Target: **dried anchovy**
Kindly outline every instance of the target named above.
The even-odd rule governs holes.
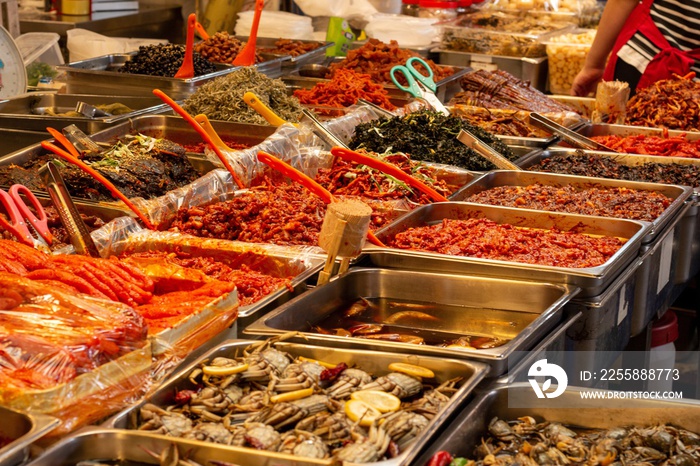
[[[117,70],[122,73],[139,74],[144,74],[153,76],[172,77],[176,74],[182,64],[184,57],[185,46],[177,44],[152,44],[154,45],[140,46],[138,53]],[[207,60],[197,53],[193,53],[194,75],[199,76],[217,71],[216,67]]]
[[[363,149],[377,153],[394,152],[408,153],[413,159],[458,166],[469,170],[486,171],[497,168],[491,163],[475,151],[457,140],[457,136],[462,128],[471,132],[511,161],[517,159],[517,155],[494,135],[455,116],[448,116],[432,111],[422,111],[403,116],[362,123],[357,126],[354,135],[349,144],[352,149]]]
[[[627,108],[626,124],[639,126],[656,127],[662,127],[687,131],[700,131],[700,83],[692,80],[694,73],[684,77],[675,75],[673,79],[661,80],[639,91],[628,101]]]
[[[463,91],[455,95],[447,105],[463,104],[495,109],[525,110],[539,112],[577,112],[574,108],[550,98],[540,91],[532,87],[529,82],[523,81],[503,70],[492,71],[482,70],[476,70],[465,74],[460,80],[460,84]]]
[[[574,154],[559,154],[543,159],[539,163],[528,168],[527,170],[598,177],[634,181],[639,181],[683,185],[695,187],[700,187],[700,172],[694,164],[664,163],[651,162],[638,165],[628,165],[616,160],[614,156],[603,156],[595,154],[586,154],[582,151],[578,151]]]
[[[272,79],[259,72],[252,67],[243,67],[241,69],[215,79],[202,85],[190,96],[184,102],[182,107],[191,114],[204,114],[210,119],[265,125],[267,121],[241,99],[245,93],[250,91],[256,94],[260,100],[282,118],[288,121],[298,122],[301,115],[302,109],[297,98],[289,95],[285,83],[279,79]]]

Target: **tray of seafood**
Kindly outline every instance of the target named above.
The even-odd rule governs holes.
[[[113,95],[117,90],[120,95],[135,96],[152,96],[152,90],[158,88],[175,100],[185,99],[204,83],[240,68],[235,66],[223,64],[212,64],[213,71],[190,78],[179,78],[120,72],[122,67],[136,56],[139,52],[131,52],[122,54],[110,54],[58,66],[57,69],[65,73],[66,85],[66,93],[70,94],[79,93],[102,94]],[[286,56],[276,58],[254,65],[258,71],[272,77],[279,76],[282,72],[282,63],[290,58]]]
[[[3,127],[45,132],[47,126],[62,127],[74,124],[87,133],[93,133],[118,122],[144,114],[165,112],[171,108],[154,96],[138,96],[38,93],[31,93],[0,101],[0,123]],[[87,115],[75,110],[80,102],[88,104],[103,112],[89,117],[90,111],[86,111]]]
[[[322,256],[302,253],[288,248],[192,237],[168,232],[143,232],[130,235],[124,240],[117,240],[108,247],[107,253],[118,257],[142,270],[156,282],[156,292],[181,290],[183,294],[192,293],[194,289],[207,286],[216,280],[234,284],[236,292],[228,293],[208,303],[202,308],[171,325],[165,320],[158,333],[152,335],[155,355],[174,349],[179,354],[185,354],[201,345],[237,320],[238,327],[242,327],[256,318],[258,314],[285,302],[306,289],[306,281],[323,267],[325,260]],[[158,302],[151,312],[158,314]],[[118,238],[122,235],[117,232],[114,236]],[[178,307],[173,303],[170,308]]]
[[[16,466],[24,463],[29,457],[31,444],[38,440],[58,425],[60,421],[52,417],[40,414],[28,414],[5,407],[0,407],[0,417],[4,420],[0,428],[0,463],[4,466]]]
[[[560,148],[549,148],[541,151],[533,152],[520,166],[527,170],[569,174],[636,181],[692,186],[696,192],[689,201],[691,208],[682,218],[680,226],[682,231],[679,241],[677,282],[684,283],[694,275],[692,271],[700,268],[700,224],[697,217],[693,217],[693,213],[700,214],[700,210],[693,208],[697,194],[700,190],[700,160],[686,157],[651,156],[579,150]]]
[[[216,465],[257,465],[300,466],[331,465],[330,461],[272,452],[261,453],[251,448],[243,448],[198,440],[161,436],[142,431],[91,427],[87,427],[62,439],[44,451],[25,466],[87,466],[91,465],[118,466],[122,465],[135,466],[146,466],[170,464],[193,466]]]
[[[429,447],[424,450],[415,464],[428,466],[432,457],[440,452],[443,457],[447,456],[473,459],[475,466],[491,464],[683,464],[692,465],[700,463],[700,451],[697,447],[700,443],[700,403],[694,400],[633,400],[624,405],[613,403],[593,408],[582,404],[583,387],[568,387],[556,400],[546,399],[547,405],[537,402],[531,384],[519,383],[508,386],[498,386],[482,394],[465,408]],[[516,396],[519,400],[534,399],[531,405],[511,403]],[[600,391],[605,397],[608,392]]]
[[[496,170],[488,173],[462,188],[451,196],[451,200],[547,211],[551,211],[629,219],[651,223],[651,228],[642,243],[650,243],[675,219],[693,192],[692,188],[685,186],[638,182],[536,172]]]
[[[385,244],[384,248],[371,245],[362,249],[372,264],[384,267],[472,274],[567,284],[581,288],[580,297],[596,296],[638,255],[643,239],[648,233],[649,225],[637,221],[580,215],[518,209],[461,202],[445,202],[421,206],[375,233],[377,238]]]
[[[470,276],[372,268],[355,268],[322,287],[317,287],[295,298],[263,316],[244,330],[245,335],[275,335],[295,331],[298,339],[328,346],[366,349],[452,358],[465,358],[491,365],[489,377],[505,372],[518,351],[527,351],[559,323],[564,305],[577,293],[579,289],[560,285]],[[517,298],[525,295],[530,298],[526,304]]]
[[[299,460],[306,461],[308,456],[329,465],[339,462],[358,463],[409,464],[471,393],[485,374],[487,367],[477,362],[426,356],[394,354],[386,352],[336,348],[284,342],[281,337],[264,341],[228,341],[213,349],[173,377],[141,403],[130,407],[108,420],[105,426],[158,434],[166,438],[178,437],[231,445],[227,448],[255,449],[262,459],[254,464],[268,464]]]

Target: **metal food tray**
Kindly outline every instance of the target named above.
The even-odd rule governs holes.
[[[417,54],[425,59],[433,58],[431,56],[431,51],[434,44],[428,44],[430,45],[407,47],[401,47],[402,49],[409,50]],[[359,41],[354,41],[349,44],[349,49],[354,50],[358,49],[365,45],[369,41],[365,40]]]
[[[437,65],[442,68],[450,68],[454,70],[454,73],[442,80],[436,82],[436,95],[440,101],[444,103],[449,101],[455,94],[461,91],[460,78],[472,69],[467,67],[455,66]],[[326,82],[330,81],[329,79],[307,76],[302,76],[291,75],[287,76],[282,76],[283,80],[292,78],[298,83],[308,83],[304,86],[312,87],[318,82]],[[410,99],[410,94],[401,90],[392,83],[382,83],[383,87],[388,91],[389,98],[396,98],[406,100]],[[314,75],[317,76],[324,71],[322,66],[320,69],[314,69]],[[332,62],[342,62],[343,59],[338,58]],[[303,78],[298,81],[295,80],[298,78]]]
[[[446,404],[431,420],[415,441],[396,457],[378,464],[389,466],[409,464],[439,431],[443,424],[466,400],[485,375],[488,367],[478,362],[425,356],[394,354],[387,352],[350,349],[281,342],[273,346],[296,357],[301,356],[334,364],[345,363],[349,367],[358,367],[376,376],[388,373],[387,366],[393,362],[402,362],[421,365],[432,370],[438,383],[457,377],[462,377],[457,389]],[[103,426],[132,429],[137,426],[140,407],[147,403],[151,403],[160,406],[173,403],[173,398],[176,390],[197,388],[188,378],[193,369],[205,360],[212,360],[217,357],[231,357],[242,354],[242,350],[255,341],[231,340],[219,345],[173,376],[142,402],[132,406],[112,417]],[[296,464],[307,459],[262,451],[256,451],[260,456],[260,460],[242,464],[273,464],[272,458],[281,458],[287,461],[273,461],[275,465]],[[255,451],[249,448],[228,447],[236,450]],[[333,460],[316,460],[330,466]],[[174,437],[156,436],[173,442]]]
[[[547,61],[547,57],[518,57],[495,55],[489,55],[457,51],[440,48],[436,48],[431,51],[438,54],[438,62],[443,65],[462,66],[469,67],[473,69],[483,69],[491,71],[498,70],[503,70],[524,81],[528,81],[532,87],[544,92],[546,88],[548,74]]]
[[[84,132],[89,134],[121,121],[141,115],[151,113],[161,113],[171,108],[155,96],[145,97],[133,96],[45,93],[32,93],[0,101],[0,125],[6,128],[14,128],[45,132],[47,126],[59,128],[74,124]],[[55,113],[62,113],[74,111],[78,102],[83,102],[94,105],[113,103],[120,103],[132,109],[132,111],[121,115],[88,118],[88,117],[50,115],[46,112],[50,110]]]
[[[308,43],[317,43],[321,44],[318,48],[296,56],[272,54],[264,52],[272,56],[287,57],[282,63],[282,68],[285,72],[290,68],[297,69],[301,66],[312,64],[323,63],[326,59],[326,53],[328,49],[334,45],[334,42],[314,40],[289,39],[295,42]],[[260,49],[275,48],[275,44],[280,38],[257,37],[256,42],[256,48]],[[237,36],[235,37],[244,42],[248,42],[248,36]]]
[[[139,252],[152,250],[165,251],[183,250],[200,257],[211,257],[235,267],[247,266],[255,270],[264,271],[279,277],[292,276],[287,285],[271,293],[255,303],[238,307],[237,326],[241,328],[258,318],[258,314],[284,303],[297,294],[306,290],[306,282],[325,266],[325,256],[312,254],[304,254],[292,248],[276,247],[267,248],[250,243],[235,242],[224,240],[202,238],[185,235],[175,235],[171,233],[150,233],[145,238],[131,237],[124,242],[118,243],[112,253],[117,254],[124,252]],[[186,328],[158,337],[173,341],[183,334],[194,329],[200,323],[196,322],[185,323]]]
[[[578,293],[578,289],[560,285],[470,276],[372,268],[355,268],[324,286],[312,289],[263,316],[244,330],[245,335],[277,335],[292,331],[300,332],[297,341],[308,341],[316,344],[347,348],[359,348],[399,353],[474,360],[490,365],[489,378],[504,373],[512,362],[516,351],[527,351],[561,321],[563,305]],[[505,345],[489,349],[459,349],[320,334],[310,328],[338,309],[361,298],[379,298],[464,307],[460,312],[445,313],[437,324],[426,322],[423,330],[436,332],[436,336],[443,334],[456,338],[463,335],[492,336],[510,339]],[[519,312],[520,321],[512,322],[519,317],[501,311]],[[526,302],[522,300],[522,296],[529,296]],[[489,321],[480,323],[480,318]]]
[[[586,124],[575,130],[580,134],[587,137],[614,135],[623,136],[643,135],[650,136],[663,136],[664,132],[663,128],[626,125],[608,124]],[[677,130],[666,130],[669,137],[675,137],[685,135],[687,140],[692,141],[696,141],[700,139],[700,132],[685,131]]]
[[[570,96],[570,95],[553,94],[549,97],[557,101],[568,105],[572,107],[585,118],[589,120],[595,108],[595,98],[587,97]]]
[[[88,93],[113,95],[115,90],[124,95],[135,95],[152,96],[152,89],[160,89],[172,98],[178,100],[184,99],[196,91],[198,87],[207,82],[232,72],[240,68],[230,65],[217,64],[217,71],[200,76],[186,79],[117,72],[116,71],[139,52],[135,51],[130,53],[118,54],[111,54],[76,62],[56,67],[60,71],[66,72],[66,93]],[[285,56],[254,65],[258,71],[271,77],[278,77],[282,72],[282,63],[290,58]]]
[[[88,427],[57,442],[25,466],[74,466],[81,462],[87,464],[105,462],[112,460],[121,460],[131,465],[153,465],[158,463],[157,459],[147,453],[149,451],[159,454],[174,445],[178,448],[180,458],[186,458],[202,465],[210,464],[214,461],[229,464],[269,466],[316,466],[321,465],[332,466],[330,461],[299,457],[273,452],[262,453],[250,448],[242,448],[207,442],[155,435],[143,431]]]
[[[53,138],[44,130],[39,132],[35,131],[28,131],[13,129],[6,129],[0,128],[0,140],[2,140],[2,148],[0,151],[0,158],[14,152],[39,143],[44,140],[49,140]]]
[[[30,448],[31,444],[38,440],[57,426],[60,422],[58,419],[48,416],[40,414],[30,414],[21,412],[5,407],[0,407],[0,418],[4,421],[0,427],[0,438],[10,441],[6,445],[0,448],[0,465],[7,466],[16,466],[24,463],[29,458]]]
[[[637,221],[509,208],[462,202],[444,202],[421,206],[375,233],[378,239],[384,241],[409,228],[434,224],[446,219],[484,218],[500,223],[504,223],[519,227],[546,229],[556,228],[561,231],[573,230],[584,234],[620,237],[626,243],[604,264],[596,267],[582,268],[569,268],[460,256],[454,256],[436,253],[370,246],[362,250],[373,264],[384,267],[472,274],[516,279],[533,280],[551,283],[562,283],[581,288],[580,298],[599,295],[629,263],[638,255],[643,237],[647,234],[650,226]]]
[[[541,172],[496,170],[488,173],[464,187],[450,197],[452,201],[468,201],[469,196],[497,187],[508,186],[519,186],[523,187],[537,183],[549,186],[572,186],[578,189],[601,188],[626,188],[641,191],[650,191],[664,195],[673,200],[670,206],[657,218],[651,222],[643,222],[651,224],[651,229],[641,242],[646,243],[652,242],[677,215],[683,208],[686,202],[693,193],[692,188],[684,186],[618,180]]]
[[[45,414],[62,419],[66,417],[78,420],[67,424],[62,424],[49,433],[52,438],[59,435],[64,435],[69,431],[86,424],[93,423],[116,411],[115,406],[122,405],[131,396],[145,386],[150,377],[152,362],[151,345],[146,343],[142,348],[129,352],[90,371],[79,375],[72,380],[48,389],[26,390],[10,398],[3,397],[2,404],[7,407],[22,411]]]
[[[687,200],[691,207],[682,222],[681,228],[683,232],[679,240],[678,263],[679,268],[676,282],[685,283],[700,269],[700,209],[692,207],[697,207],[697,197],[700,193],[700,186],[695,186],[692,199]],[[520,166],[526,170],[536,165],[546,158],[564,155],[585,157],[592,154],[598,156],[612,158],[618,163],[630,166],[641,165],[647,163],[669,164],[671,163],[697,166],[700,170],[700,159],[695,159],[683,157],[652,156],[594,151],[583,151],[574,149],[557,147],[534,152],[523,160]],[[697,214],[696,218],[692,216],[693,212]]]
[[[510,407],[509,400],[534,398],[534,391],[529,383],[516,383],[518,384],[496,386],[484,393],[464,408],[461,412],[431,445],[424,450],[415,465],[426,465],[431,457],[437,452],[443,450],[450,452],[454,456],[473,458],[474,449],[481,444],[481,438],[487,434],[490,421],[495,417],[508,421],[525,416],[534,417],[537,422],[546,421],[587,429],[608,429],[633,425],[639,427],[649,427],[666,423],[694,432],[700,432],[700,403],[695,400],[664,400],[642,399],[628,401],[629,407],[620,407],[618,403],[611,403],[611,407],[580,407],[584,388],[570,386],[555,400],[545,400],[550,404],[531,407]]]

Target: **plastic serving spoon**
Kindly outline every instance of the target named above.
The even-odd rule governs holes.
[[[196,21],[195,24],[195,29],[198,34],[202,40],[208,40],[210,37],[206,30],[200,22]]]
[[[196,23],[196,15],[193,13],[189,15],[187,25],[187,32],[185,52],[184,58],[181,66],[174,76],[176,78],[186,79],[194,77],[193,50],[194,34]]]
[[[197,114],[194,118],[201,126],[207,133],[213,142],[219,149],[223,151],[227,151],[231,150],[224,142],[214,128],[208,118],[205,114]]]
[[[245,188],[245,186],[234,170],[227,158],[212,139],[204,128],[188,113],[177,103],[162,91],[158,89],[154,89],[152,92],[167,104],[187,122],[212,148],[219,159],[231,175],[234,181],[239,188]]]
[[[270,124],[277,127],[289,122],[282,118],[260,100],[260,98],[254,93],[249,91],[242,96],[245,103],[260,115]]]
[[[333,155],[356,163],[365,165],[380,171],[397,179],[413,187],[431,198],[434,202],[447,202],[448,199],[426,184],[414,177],[407,174],[397,167],[380,159],[363,154],[345,148],[335,147],[330,150]]]
[[[313,179],[280,159],[266,152],[258,151],[258,159],[270,167],[302,185],[313,193],[317,195],[327,204],[336,201],[335,197],[326,189]],[[367,239],[374,244],[381,247],[386,247],[371,231],[367,231]]]
[[[234,59],[233,64],[235,66],[247,66],[254,65],[255,63],[256,42],[258,29],[261,15],[264,5],[264,0],[256,0],[254,17],[249,37],[247,42],[243,48]]]

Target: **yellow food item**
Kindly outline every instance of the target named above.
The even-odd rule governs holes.
[[[308,388],[302,389],[271,396],[269,401],[272,403],[285,402],[297,400],[313,395],[313,386]]]
[[[351,393],[351,399],[362,401],[375,408],[382,413],[398,411],[401,405],[401,401],[396,395],[378,390],[361,390]]]
[[[202,370],[204,374],[214,376],[226,376],[231,375],[242,372],[248,369],[249,365],[247,364],[240,364],[242,365],[230,366],[203,366]]]
[[[354,422],[359,421],[359,425],[367,427],[372,425],[382,414],[378,409],[373,406],[368,404],[364,401],[351,399],[345,403],[345,408],[344,410],[347,417]]]
[[[300,355],[297,359],[301,361],[315,363],[317,363],[322,366],[326,368],[334,368],[338,365],[336,364],[330,363],[301,356]]]
[[[401,372],[415,377],[430,378],[434,378],[435,376],[434,372],[427,368],[420,366],[407,363],[395,362],[388,365],[389,370],[397,372]]]

